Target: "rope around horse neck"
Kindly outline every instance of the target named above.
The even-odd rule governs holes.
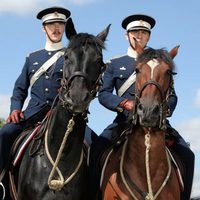
[[[155,200],[158,196],[166,184],[169,179],[171,172],[171,164],[169,155],[166,148],[167,161],[168,163],[168,172],[163,182],[158,190],[154,196],[153,194],[151,180],[150,174],[149,157],[149,153],[151,145],[150,144],[150,132],[149,130],[145,136],[145,144],[146,148],[145,161],[147,178],[148,190],[148,194],[146,195],[145,200]],[[123,182],[126,188],[134,200],[139,200],[134,194],[128,184],[125,178],[123,170],[123,167],[125,152],[127,146],[128,140],[127,138],[123,146],[121,158],[120,163],[120,174]]]
[[[152,187],[151,180],[150,172],[149,159],[149,152],[151,147],[150,140],[150,129],[145,135],[145,144],[146,148],[145,153],[145,161],[146,171],[147,177],[148,193],[148,199],[154,200]]]
[[[82,150],[80,159],[78,164],[76,168],[72,174],[65,180],[61,172],[58,167],[58,164],[59,162],[69,134],[73,131],[73,127],[75,123],[74,120],[73,116],[71,120],[70,118],[67,128],[67,129],[64,136],[56,158],[56,161],[54,162],[50,154],[48,146],[48,129],[46,130],[45,137],[45,150],[47,154],[47,156],[53,167],[49,176],[48,181],[49,188],[55,190],[59,191],[60,190],[75,176],[79,169],[82,163],[83,159],[83,150]],[[58,173],[60,180],[56,179],[53,180],[53,177],[56,171]]]
[[[146,157],[145,161],[146,169],[147,179],[148,189],[149,195],[148,193],[147,199],[151,200],[155,200],[158,196],[166,184],[169,179],[171,172],[171,164],[168,152],[167,153],[167,149],[166,151],[168,166],[168,172],[163,182],[158,190],[154,196],[153,194],[151,180],[150,172],[149,159],[149,153],[151,145],[150,144],[150,129],[145,136],[145,142],[146,150],[145,159]]]

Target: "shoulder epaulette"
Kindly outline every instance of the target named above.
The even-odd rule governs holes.
[[[43,50],[44,49],[38,49],[40,50],[36,50],[28,54],[27,57],[28,57],[33,54],[37,53]]]
[[[126,54],[122,55],[120,55],[112,57],[110,60],[114,60],[125,56]]]

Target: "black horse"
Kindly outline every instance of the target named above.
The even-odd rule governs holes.
[[[96,36],[86,33],[81,33],[77,34],[71,19],[69,19],[66,24],[66,36],[69,40],[69,44],[64,53],[65,60],[63,70],[63,77],[61,81],[61,87],[59,91],[59,99],[57,104],[50,115],[45,133],[45,139],[37,152],[33,157],[29,156],[31,145],[27,148],[19,169],[17,196],[17,200],[51,200],[56,199],[60,200],[64,199],[71,200],[86,200],[88,192],[88,184],[87,186],[88,177],[86,160],[83,154],[83,143],[86,125],[86,121],[89,104],[94,99],[99,87],[102,74],[106,65],[103,62],[102,50],[104,49],[104,43],[109,31],[110,25],[104,30]]]

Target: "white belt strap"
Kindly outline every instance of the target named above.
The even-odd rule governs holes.
[[[42,74],[48,70],[51,65],[52,67],[52,63],[53,65],[63,54],[64,56],[64,51],[60,51],[55,54],[40,67],[35,73],[32,77],[30,81],[30,86],[34,86],[33,85],[39,78]]]
[[[136,74],[134,71],[129,77],[119,89],[118,92],[118,96],[122,96],[135,81],[136,79]]]

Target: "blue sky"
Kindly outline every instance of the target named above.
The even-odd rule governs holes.
[[[45,38],[41,28],[41,22],[35,18],[38,11],[44,8],[52,6],[63,6],[71,10],[75,26],[78,32],[88,32],[96,35],[105,28],[108,24],[112,24],[106,43],[107,48],[104,52],[104,62],[112,57],[125,54],[128,46],[124,36],[124,31],[120,25],[123,18],[131,14],[142,13],[150,15],[156,19],[157,23],[152,32],[149,46],[156,48],[165,48],[169,50],[175,46],[180,45],[179,53],[174,60],[176,64],[178,73],[175,78],[175,84],[176,92],[179,98],[176,110],[170,120],[171,123],[190,144],[196,156],[195,175],[192,196],[200,195],[200,98],[200,83],[199,79],[200,69],[199,65],[200,27],[200,1],[196,0],[185,1],[181,0],[170,0],[166,1],[154,0],[60,0],[1,0],[0,7],[1,30],[0,37],[1,50],[0,57],[1,64],[0,83],[0,117],[6,118],[9,112],[9,99],[12,93],[13,85],[21,70],[25,60],[25,56],[30,52],[43,48],[45,42]],[[95,99],[90,106],[90,111],[89,124],[99,135],[107,125],[111,123],[116,114],[107,110],[99,104]],[[63,38],[64,44],[67,45],[67,40]]]

